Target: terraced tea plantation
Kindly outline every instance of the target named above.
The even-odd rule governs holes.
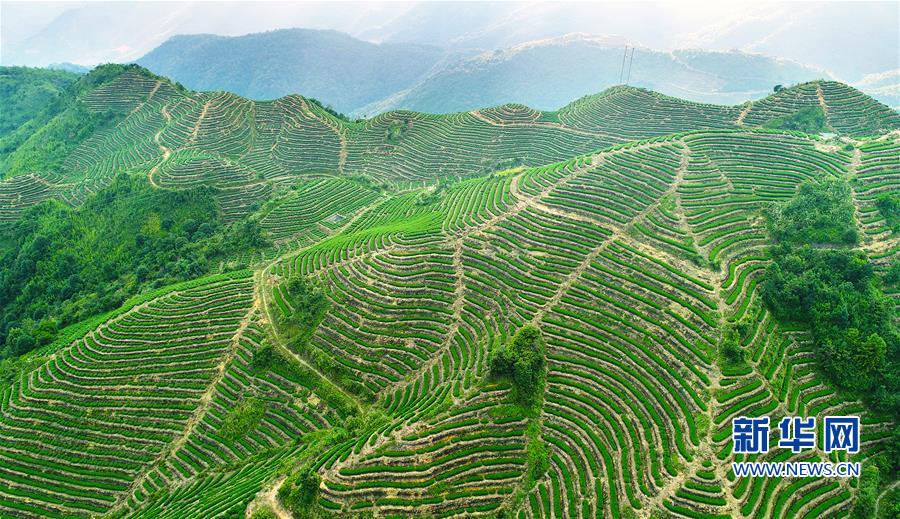
[[[881,274],[900,259],[900,233],[878,201],[900,188],[900,115],[841,83],[819,82],[797,86],[740,107],[693,104],[635,88],[618,87],[547,114],[517,104],[443,116],[394,111],[366,121],[346,121],[299,95],[258,103],[225,93],[191,93],[135,67],[108,80],[76,102],[115,121],[87,137],[52,171],[13,171],[0,185],[0,219],[8,226],[27,208],[53,198],[76,207],[122,174],[142,175],[155,189],[207,189],[227,223],[254,222],[270,241],[257,255],[233,254],[207,276],[141,294],[115,311],[64,330],[54,342],[25,356],[27,368],[0,384],[0,517],[242,517],[266,510],[301,517],[848,517],[862,493],[860,480],[829,478],[737,478],[731,461],[863,461],[896,449],[895,422],[834,388],[818,370],[810,330],[776,320],[761,299],[761,281],[771,258],[766,208],[793,198],[802,184],[845,178],[851,187],[860,244]],[[732,418],[769,415],[773,422],[789,416],[862,415],[861,451],[851,456],[775,449],[752,456],[732,453]],[[495,352],[531,328],[538,330],[541,347],[539,389],[527,402],[519,379],[498,372]],[[809,106],[822,110],[831,138],[762,127]],[[879,488],[878,517],[891,517],[897,483]],[[740,363],[722,360],[723,336],[737,328]]]

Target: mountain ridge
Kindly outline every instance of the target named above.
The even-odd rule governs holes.
[[[179,35],[135,62],[198,90],[227,90],[254,99],[271,99],[299,91],[325,102],[340,112],[361,116],[393,109],[411,109],[433,113],[468,110],[513,101],[548,110],[558,109],[577,97],[620,83],[623,38],[576,33],[522,43],[503,49],[480,51],[437,51],[435,47],[399,43],[374,45],[334,31],[292,29],[236,36]],[[633,84],[696,101],[729,104],[744,101],[746,97],[762,97],[777,84],[791,84],[826,76],[825,72],[791,61],[750,53],[689,50],[661,51],[639,46],[631,75]],[[418,61],[404,57],[391,60],[417,63],[416,68],[398,75],[392,64],[377,68],[336,66],[367,52],[373,62],[379,54],[410,53],[424,47],[430,51],[416,54]],[[336,79],[352,78],[359,93],[350,98]],[[310,67],[298,66],[318,54]]]

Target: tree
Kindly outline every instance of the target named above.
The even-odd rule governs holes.
[[[820,366],[825,374],[837,387],[860,396],[877,409],[900,417],[900,335],[894,322],[894,304],[880,289],[881,282],[864,251],[845,248],[858,241],[849,188],[844,181],[834,180],[802,185],[795,199],[769,210],[769,229],[778,243],[769,250],[773,261],[767,268],[762,285],[762,298],[777,319],[807,325],[811,330]]]
[[[492,353],[489,361],[491,374],[500,377],[508,377],[513,383],[516,398],[524,404],[529,405],[533,404],[543,389],[546,365],[544,342],[539,329],[530,325],[522,328],[518,331],[510,342],[503,346],[496,347]]]
[[[286,479],[279,489],[278,494],[284,504],[301,519],[315,517],[316,513],[314,507],[317,501],[321,480],[320,476],[310,467],[304,467]]]
[[[773,90],[776,94],[784,89],[783,85],[779,84],[778,84],[774,86]]]

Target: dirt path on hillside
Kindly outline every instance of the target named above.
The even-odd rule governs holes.
[[[284,340],[280,335],[272,315],[271,304],[269,297],[271,290],[275,286],[275,281],[269,270],[277,261],[271,264],[259,273],[258,289],[259,293],[259,301],[263,315],[263,323],[267,324],[271,332],[270,337],[273,341],[273,346],[291,359],[314,373],[324,381],[329,384],[343,395],[356,404],[357,409],[361,408],[359,403],[356,397],[348,393],[338,384],[332,381],[323,373],[289,348],[286,344]]]
[[[744,121],[746,117],[753,108],[753,102],[747,104],[744,108],[743,108],[734,123],[739,126],[744,126]]]
[[[335,132],[339,139],[340,145],[339,153],[338,172],[343,174],[348,153],[347,148],[347,141],[345,132],[343,127],[331,120],[326,117],[320,117],[310,109],[305,99],[300,99],[301,106],[307,113],[311,117],[321,122]]]
[[[248,506],[245,511],[245,519],[250,519],[254,512],[261,508],[267,508],[273,512],[278,519],[293,519],[292,513],[284,507],[278,498],[278,491],[280,487],[285,480],[287,476],[281,476],[257,494],[255,498]]]
[[[208,112],[208,110],[211,104],[211,100],[204,103],[199,117],[192,130],[188,139],[188,145],[195,143],[202,123]]]
[[[539,310],[531,320],[531,324],[537,325],[552,308],[559,304],[562,298],[569,290],[574,282],[581,277],[599,255],[608,248],[610,244],[626,235],[634,226],[651,212],[658,207],[661,202],[669,196],[673,195],[682,181],[688,167],[690,150],[685,143],[681,160],[671,184],[658,198],[655,202],[650,204],[637,214],[625,225],[611,229],[611,234],[591,251],[582,261],[566,278],[559,286],[554,294]],[[558,208],[540,204],[541,209],[561,218],[571,218],[601,226],[603,223],[589,216]]]
[[[158,170],[159,167],[169,159],[172,153],[172,150],[161,143],[161,135],[167,126],[171,121],[171,116],[166,106],[163,106],[160,111],[166,122],[164,126],[157,132],[155,134],[153,138],[154,142],[160,149],[163,155],[161,159],[148,173],[148,180],[152,186],[157,188],[161,187],[154,181],[154,175]]]
[[[253,302],[239,323],[238,327],[233,335],[228,348],[223,354],[215,369],[214,376],[207,385],[199,400],[199,404],[185,424],[183,429],[175,439],[167,444],[154,461],[140,476],[136,478],[130,486],[128,491],[122,494],[111,509],[110,513],[119,512],[128,500],[137,490],[141,489],[152,471],[164,464],[170,456],[175,455],[187,442],[198,425],[202,420],[209,408],[219,384],[225,376],[227,369],[236,355],[240,344],[240,340],[257,312],[260,301],[255,287],[254,289]],[[257,286],[257,279],[254,279],[254,285]],[[253,278],[258,278],[259,274],[255,274]]]
[[[819,105],[825,117],[827,127],[833,131],[834,129],[831,123],[828,105],[825,99],[823,89],[822,91],[821,83],[817,81],[816,86],[816,93]]]

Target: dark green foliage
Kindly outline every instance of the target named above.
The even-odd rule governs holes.
[[[546,363],[544,342],[539,329],[533,326],[525,326],[518,331],[508,344],[501,346],[496,346],[491,353],[490,360],[490,370],[492,375],[499,377],[507,377],[513,382],[516,399],[527,406],[533,405],[541,395],[545,379]]]
[[[773,206],[769,212],[769,229],[776,242],[788,242],[796,244],[855,244],[858,239],[858,233],[855,226],[851,190],[846,181],[838,179],[827,179],[819,183],[809,182],[802,184],[798,194],[789,203]]]
[[[56,116],[33,134],[13,151],[4,144],[0,146],[0,152],[15,152],[3,161],[1,174],[6,177],[36,171],[62,172],[64,161],[79,144],[98,131],[112,126],[119,118],[114,112],[91,112],[83,103],[75,103],[69,108]],[[14,139],[16,134],[9,136]]]
[[[391,123],[386,131],[385,140],[391,144],[399,144],[405,134],[412,123],[412,121],[408,121],[396,120]]]
[[[316,517],[315,505],[317,500],[321,478],[312,468],[306,467],[299,470],[285,480],[279,489],[278,494],[284,505],[294,513],[296,517],[302,519]]]
[[[875,517],[876,502],[880,491],[879,487],[882,482],[884,468],[882,455],[864,462],[862,471],[859,479],[857,495],[851,515],[852,519],[866,519]]]
[[[254,239],[225,241],[216,203],[209,192],[203,189],[176,191],[153,189],[142,176],[121,176],[111,186],[91,197],[79,208],[73,209],[54,201],[48,201],[31,208],[13,225],[0,230],[0,357],[18,355],[53,340],[57,329],[116,307],[131,296],[146,290],[197,277],[209,272],[220,258],[237,251],[251,249]]]
[[[258,376],[267,372],[278,358],[278,356],[273,347],[269,344],[265,343],[259,349],[254,352],[250,365],[253,374]]]
[[[895,285],[900,284],[900,260],[894,259],[891,263],[884,275],[883,279],[886,285]]]
[[[855,242],[856,234],[846,184],[837,180],[817,185],[804,185],[795,199],[771,211],[770,226],[778,244],[771,249],[773,263],[767,268],[762,287],[763,299],[778,319],[807,324],[812,331],[820,363],[826,375],[840,388],[859,394],[878,409],[900,415],[900,336],[894,324],[893,304],[881,291],[878,278],[863,251],[843,249],[839,245]],[[808,242],[830,246],[825,248],[810,246]]]
[[[256,220],[247,218],[236,222],[225,230],[222,242],[222,249],[228,251],[235,251],[258,250],[263,249],[271,245],[271,241],[268,238],[265,232]]]
[[[745,353],[742,344],[742,338],[737,326],[731,325],[726,325],[723,330],[719,345],[719,352],[722,361],[730,365],[739,365],[744,363],[745,359]]]
[[[248,398],[242,402],[227,414],[220,428],[219,433],[224,437],[231,440],[236,440],[256,428],[259,423],[265,414],[266,410],[265,404],[262,400],[255,398]]]
[[[337,111],[332,107],[315,98],[306,98],[310,103],[315,105],[336,118],[342,120],[346,122],[353,122],[348,116],[343,113]]]
[[[787,321],[799,321],[810,325],[817,345],[821,362],[826,372],[839,387],[864,393],[877,400],[880,407],[896,410],[898,394],[898,359],[900,355],[900,338],[893,324],[892,302],[880,292],[875,274],[864,253],[850,250],[820,250],[805,246],[793,248],[787,244],[773,249],[773,263],[768,267],[763,285],[763,298],[777,317]]]
[[[72,83],[78,79],[78,75],[58,70],[22,67],[0,67],[0,104],[3,108],[0,112],[0,137],[5,136],[32,118],[56,100]]]
[[[900,193],[894,191],[881,193],[876,200],[876,205],[880,213],[885,219],[888,226],[894,232],[900,232]]]
[[[828,130],[828,124],[824,112],[820,106],[808,106],[798,110],[795,114],[774,119],[763,125],[767,128],[796,131],[803,132],[809,134],[817,134]]]
[[[773,87],[773,92],[776,93],[777,93],[783,90],[784,88],[784,86],[780,84],[778,84]]]
[[[305,343],[313,333],[327,311],[328,301],[319,285],[311,279],[304,277],[295,277],[288,280],[284,291],[287,302],[291,307],[286,314],[283,308],[279,323],[286,327],[288,336],[296,343]]]

